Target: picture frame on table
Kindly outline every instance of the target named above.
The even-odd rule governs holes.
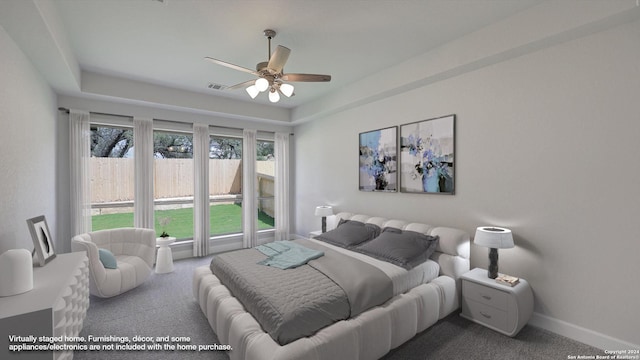
[[[400,191],[404,193],[441,194],[455,195],[455,114],[446,116],[400,125]]]
[[[34,244],[34,251],[40,267],[44,266],[56,257],[55,251],[51,234],[44,215],[36,217],[27,220],[27,224]]]
[[[365,132],[359,133],[359,190],[369,192],[397,192],[397,126],[396,126]]]

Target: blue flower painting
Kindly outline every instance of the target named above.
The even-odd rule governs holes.
[[[454,136],[455,114],[444,117],[403,125],[400,130],[401,152],[400,156],[401,164],[401,181],[400,188],[402,192],[437,193],[454,194]]]
[[[397,127],[392,127],[384,129],[361,133],[359,139],[359,189],[363,191],[380,191],[393,192],[397,191]]]

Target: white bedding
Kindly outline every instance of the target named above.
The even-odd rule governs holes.
[[[427,283],[438,277],[440,268],[437,262],[430,259],[424,263],[408,270],[394,264],[373,258],[364,254],[355,252],[314,239],[308,239],[311,241],[330,248],[341,253],[352,257],[367,263],[379,269],[387,275],[392,280],[393,286],[393,295],[395,296],[406,292],[410,289],[424,283]]]

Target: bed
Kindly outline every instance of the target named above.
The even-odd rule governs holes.
[[[409,269],[372,258],[358,252],[316,240],[305,240],[300,243],[325,251],[326,261],[340,261],[342,256],[354,257],[367,264],[377,268],[391,279],[391,284],[379,292],[393,291],[390,298],[377,305],[363,308],[358,311],[350,310],[356,315],[332,323],[299,339],[286,338],[286,328],[276,330],[277,337],[268,324],[264,324],[263,314],[251,304],[245,307],[239,299],[244,298],[222,273],[219,277],[212,273],[213,264],[195,269],[193,280],[194,295],[213,330],[217,334],[220,344],[228,344],[233,349],[228,353],[231,359],[263,360],[276,359],[313,359],[317,360],[334,359],[378,359],[460,307],[460,276],[469,270],[469,235],[460,229],[441,227],[343,212],[328,218],[328,230],[335,229],[338,224],[348,221],[374,225],[381,229],[391,228],[428,235],[437,238],[435,249],[428,260]],[[234,264],[235,260],[231,257],[229,263]],[[368,283],[366,289],[374,288]],[[253,256],[249,250],[244,252]],[[307,319],[314,316],[306,314]]]

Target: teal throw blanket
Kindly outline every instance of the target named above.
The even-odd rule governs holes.
[[[290,241],[276,241],[274,242],[257,246],[256,249],[269,257],[257,263],[257,264],[275,267],[281,269],[288,269],[297,267],[305,264],[309,261],[320,257],[325,254],[321,251],[314,250],[297,244]]]

